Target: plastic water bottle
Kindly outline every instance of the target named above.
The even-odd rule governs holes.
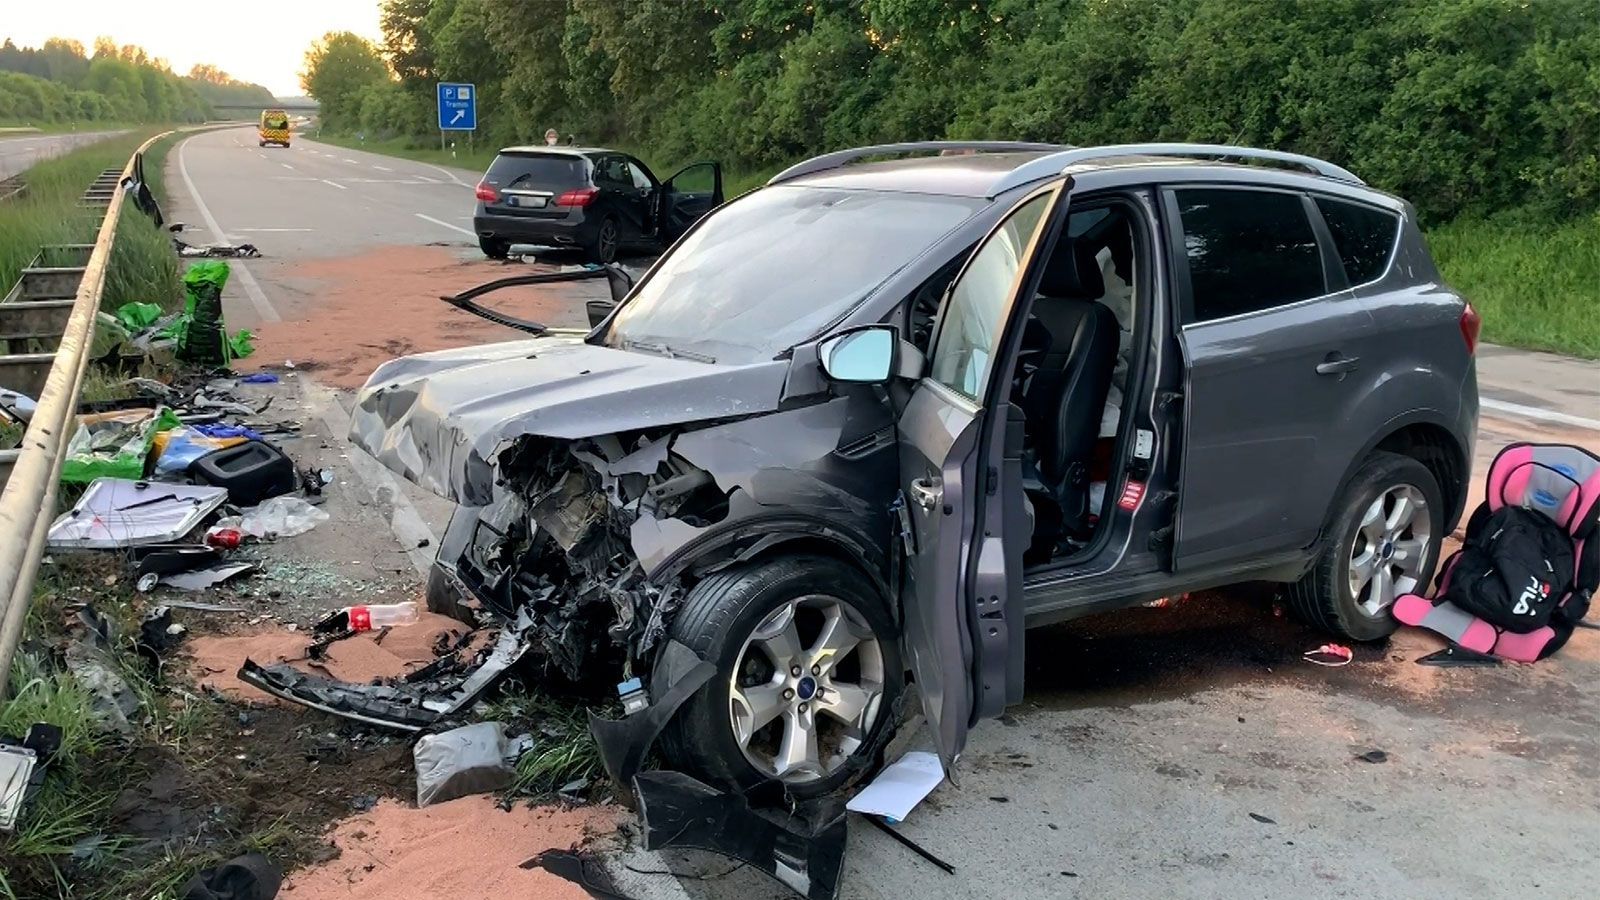
[[[348,626],[352,631],[361,632],[388,627],[413,624],[419,620],[420,614],[416,603],[409,601],[395,604],[366,605],[349,607],[346,611],[348,615]]]

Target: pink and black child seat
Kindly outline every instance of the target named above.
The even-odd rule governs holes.
[[[1463,548],[1442,563],[1432,599],[1411,593],[1398,598],[1393,613],[1402,623],[1434,630],[1467,649],[1515,661],[1530,662],[1554,654],[1583,622],[1592,594],[1600,585],[1600,457],[1575,446],[1520,443],[1504,447],[1489,468],[1485,501],[1470,516]]]

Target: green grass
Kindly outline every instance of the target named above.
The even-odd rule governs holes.
[[[1429,231],[1427,240],[1448,282],[1471,301],[1483,318],[1483,337],[1491,342],[1600,359],[1600,214],[1562,224],[1535,224],[1517,218],[1489,219],[1461,219]]]
[[[0,120],[0,138],[12,134],[23,136],[34,134],[58,134],[62,133],[112,131],[124,129],[147,127],[125,123],[92,121],[69,122],[32,123],[12,120]],[[12,128],[34,130],[7,132]]]
[[[570,782],[584,778],[594,782],[603,777],[603,768],[597,747],[588,730],[587,709],[573,703],[560,701],[535,692],[508,692],[490,704],[489,720],[505,722],[507,734],[533,733],[535,742],[533,748],[519,758],[510,793],[537,797],[554,793]]]

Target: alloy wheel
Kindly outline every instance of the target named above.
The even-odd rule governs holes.
[[[1356,604],[1369,616],[1380,616],[1392,605],[1398,596],[1417,591],[1431,551],[1432,519],[1424,493],[1413,485],[1397,485],[1380,494],[1364,512],[1352,540],[1348,560],[1349,587]]]
[[[808,594],[782,605],[758,624],[741,648],[730,684],[729,717],[733,735],[748,762],[763,774],[792,784],[824,778],[838,770],[862,744],[881,712],[885,675],[883,648],[870,626],[856,610],[834,596]]]

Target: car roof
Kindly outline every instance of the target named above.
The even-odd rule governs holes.
[[[498,152],[502,154],[533,155],[549,155],[588,156],[598,154],[615,153],[620,152],[608,148],[594,147],[557,146],[539,145],[519,145],[501,148]]]
[[[1314,188],[1396,202],[1404,202],[1366,185],[1352,174],[1322,160],[1264,150],[1203,145],[1152,145],[959,152],[945,149],[938,154],[886,159],[877,150],[906,152],[900,147],[864,148],[807,161],[775,177],[769,184],[791,184],[810,187],[926,193],[989,199],[1012,190],[1034,185],[1063,172],[1100,184],[1121,181],[1116,174],[1137,169],[1151,180],[1176,179],[1189,182],[1208,179],[1229,182],[1248,182],[1285,187]],[[1289,165],[1269,165],[1229,161],[1237,156]],[[936,142],[928,145],[910,145],[914,150],[948,148]],[[1039,162],[1053,156],[1066,157],[1057,164]],[[856,158],[878,156],[877,161],[857,162]],[[1192,149],[1195,155],[1187,155],[1176,148]]]

